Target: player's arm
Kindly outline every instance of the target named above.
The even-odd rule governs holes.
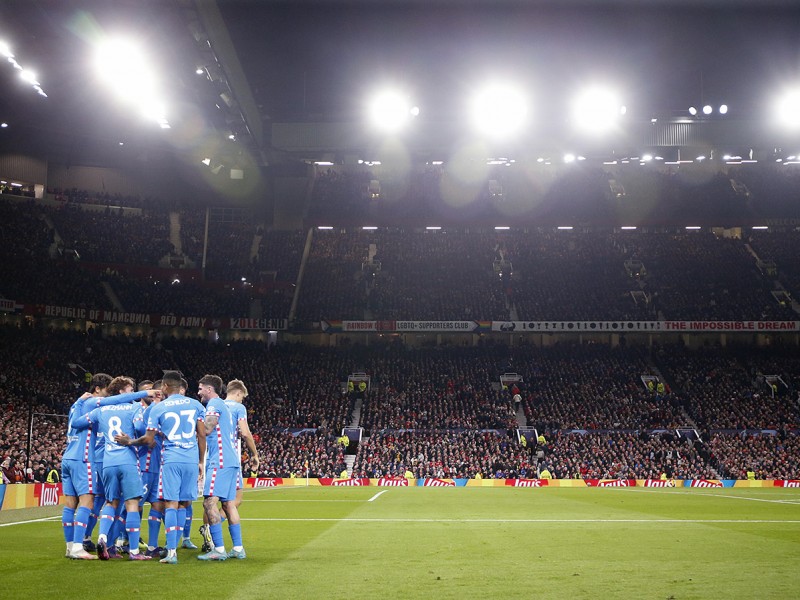
[[[119,434],[114,437],[114,441],[121,446],[144,446],[153,447],[155,444],[155,430],[151,429],[148,429],[143,436],[132,440],[127,434],[123,433]]]
[[[255,465],[256,469],[257,469],[260,463],[259,455],[247,420],[243,418],[239,420],[238,425],[240,436],[245,442],[247,448],[250,454],[251,460]]]
[[[99,409],[96,408],[88,413],[75,418],[71,425],[72,428],[79,431],[87,429],[97,422],[97,417],[99,414]]]
[[[100,398],[96,399],[96,407],[124,404],[133,402],[149,395],[148,392],[153,390],[147,390],[149,391],[135,392]]]
[[[197,418],[198,423],[196,429],[197,441],[200,459],[199,466],[199,473],[201,478],[204,474],[205,470],[205,466],[203,461],[206,454],[207,445],[206,442],[206,427],[203,422],[209,417],[203,417],[201,416]]]
[[[206,412],[204,419],[205,424],[204,431],[206,435],[212,431],[217,426],[219,419],[219,414],[211,412]]]

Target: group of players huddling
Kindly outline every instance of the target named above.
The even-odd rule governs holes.
[[[86,560],[121,558],[125,552],[130,560],[149,560],[155,557],[165,564],[177,564],[177,548],[198,549],[191,540],[192,504],[203,485],[204,524],[200,529],[204,541],[199,560],[245,559],[238,509],[242,499],[241,439],[246,442],[252,467],[257,471],[259,459],[242,401],[249,395],[243,382],[234,378],[225,387],[226,399],[220,397],[224,384],[217,375],[206,375],[198,381],[198,400],[186,396],[188,384],[179,371],[165,371],[160,382],[141,381],[135,393],[133,379],[98,373],[91,380],[90,391],[78,398],[69,411],[67,442],[62,464],[62,479],[65,502],[62,519],[67,558]],[[139,551],[142,507],[149,502],[147,551]],[[227,520],[233,548],[226,553],[219,502]],[[157,545],[162,521],[166,532],[166,549]],[[91,540],[94,527],[99,520],[97,544]]]

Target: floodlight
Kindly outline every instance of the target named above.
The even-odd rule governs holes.
[[[95,67],[99,77],[109,85],[116,93],[124,98],[147,96],[152,94],[153,84],[153,78],[147,67],[145,58],[138,46],[126,39],[111,39],[98,46],[95,61]]]
[[[37,76],[34,72],[24,69],[20,71],[20,76],[23,80],[32,85],[39,85],[39,82],[37,80]]]
[[[778,120],[784,125],[794,127],[800,127],[800,89],[795,89],[785,93],[776,103],[776,111]]]
[[[728,110],[728,106],[727,104],[723,104],[719,106],[718,112],[723,115],[727,114]]]
[[[704,115],[710,115],[713,111],[713,109],[711,105],[705,105],[702,110]]]
[[[620,101],[617,94],[612,90],[599,87],[593,87],[587,89],[579,94],[574,101],[572,107],[572,118],[575,124],[582,129],[594,133],[598,133],[606,131],[615,125],[621,115],[625,114],[626,110]]]
[[[698,111],[697,112],[697,108],[693,106],[690,106],[688,110],[691,116],[696,116]]]
[[[473,125],[477,131],[484,135],[495,138],[501,138],[509,136],[519,131],[525,123],[528,113],[527,101],[523,92],[514,86],[503,83],[492,83],[474,95],[471,100],[470,108]]]
[[[368,112],[369,120],[376,129],[386,132],[397,132],[406,126],[412,117],[418,115],[420,110],[416,107],[411,107],[407,97],[398,91],[387,90],[373,96],[368,105]]]
[[[4,41],[0,41],[0,55],[6,58],[10,59],[14,58],[14,54],[12,53],[8,44]]]

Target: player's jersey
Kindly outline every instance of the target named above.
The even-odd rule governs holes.
[[[242,447],[242,441],[239,432],[239,424],[243,421],[247,422],[247,412],[245,406],[241,403],[230,400],[225,400],[226,405],[230,411],[234,422],[234,442],[239,458],[240,463],[241,461]]]
[[[93,410],[85,417],[97,426],[98,437],[105,439],[103,465],[104,469],[111,466],[130,465],[138,465],[138,457],[135,447],[118,445],[114,440],[114,436],[123,433],[132,438],[136,437],[133,420],[140,407],[134,404],[121,404],[101,407]]]
[[[221,468],[240,466],[240,459],[233,442],[238,424],[233,419],[232,415],[225,402],[219,396],[208,400],[206,407],[206,415],[218,415],[218,423],[207,435],[207,466]]]
[[[158,473],[160,465],[162,437],[157,435],[155,438],[155,445],[151,448],[145,445],[139,447],[139,466],[142,473],[149,472],[154,473]],[[147,423],[149,416],[154,405],[152,404],[146,407],[141,405],[139,410],[134,417],[134,425],[136,437],[140,437],[146,433]]]
[[[164,437],[161,450],[161,464],[178,463],[199,463],[199,451],[197,443],[196,431],[197,421],[204,421],[205,409],[199,401],[177,394],[173,394],[152,407],[147,423],[147,430],[151,430],[161,433]]]
[[[135,392],[128,394],[124,394],[108,397],[91,397],[83,400],[79,399],[72,406],[69,411],[67,435],[67,447],[63,455],[63,459],[75,460],[92,463],[96,461],[95,454],[96,436],[93,428],[77,430],[72,426],[80,417],[84,416],[96,408],[109,405],[129,403],[146,395],[146,392]]]

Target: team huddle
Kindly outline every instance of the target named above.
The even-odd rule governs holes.
[[[92,377],[89,391],[76,400],[69,412],[67,442],[62,464],[62,478],[65,501],[62,518],[67,558],[86,560],[121,558],[125,552],[130,560],[160,559],[160,563],[177,564],[177,548],[198,549],[190,537],[193,516],[192,505],[202,484],[204,516],[202,553],[196,558],[207,561],[246,558],[238,510],[242,497],[241,441],[245,441],[253,468],[258,469],[258,456],[243,403],[249,392],[242,381],[235,379],[224,386],[220,376],[206,375],[198,381],[198,400],[186,396],[188,384],[179,371],[165,371],[160,382],[142,381],[135,392],[132,378],[97,374]],[[149,503],[147,550],[140,549],[143,504]],[[227,519],[232,548],[226,552],[219,503]],[[159,547],[158,542],[162,521],[166,536],[166,548]],[[99,522],[96,545],[91,534]],[[225,389],[224,401],[219,395]]]

